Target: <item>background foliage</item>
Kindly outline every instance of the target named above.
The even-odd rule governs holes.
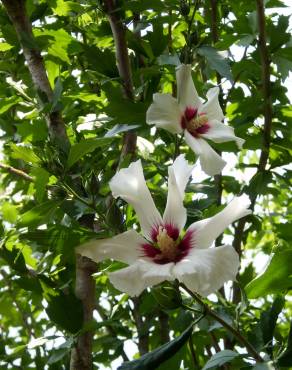
[[[86,331],[93,334],[92,352],[94,368],[117,368],[120,363],[157,348],[175,338],[179,338],[141,362],[124,365],[123,369],[218,369],[245,369],[292,368],[291,292],[292,274],[291,224],[292,204],[291,184],[292,112],[284,83],[292,66],[292,42],[289,30],[289,17],[278,13],[277,8],[285,5],[279,0],[266,0],[266,10],[264,42],[268,52],[266,62],[261,55],[257,1],[212,0],[191,2],[171,0],[149,1],[135,0],[128,1],[116,0],[114,13],[124,26],[133,80],[133,100],[124,97],[121,76],[117,67],[114,41],[108,17],[108,1],[26,0],[26,9],[33,28],[33,37],[22,34],[21,44],[29,50],[41,50],[53,95],[48,102],[33,83],[15,30],[3,4],[0,8],[1,31],[0,56],[0,120],[2,151],[0,211],[1,215],[0,284],[0,369],[69,369],[71,350]],[[145,122],[145,114],[156,91],[175,93],[175,67],[181,62],[191,63],[194,68],[193,79],[201,97],[210,87],[221,83],[221,100],[228,122],[238,136],[246,140],[243,151],[239,153],[234,143],[217,144],[216,149],[226,152],[223,157],[237,165],[235,171],[229,165],[220,177],[195,179],[187,188],[188,223],[214,214],[222,208],[221,203],[242,192],[247,192],[255,203],[254,215],[227,231],[225,238],[237,248],[243,247],[241,272],[235,287],[219,291],[210,304],[214,312],[236,328],[262,356],[266,364],[255,364],[242,344],[213,317],[207,315],[194,326],[194,332],[188,327],[201,315],[182,307],[176,291],[169,285],[150,289],[134,300],[114,289],[108,281],[107,272],[122,267],[119,263],[108,261],[100,264],[94,276],[95,286],[94,319],[83,324],[83,303],[74,292],[76,269],[74,247],[93,237],[107,237],[132,227],[137,221],[131,207],[110,197],[108,182],[120,166],[125,167],[133,158],[132,153],[121,156],[125,135],[136,132],[138,136],[135,156],[143,159],[144,172],[156,204],[162,211],[166,201],[167,166],[178,152],[185,153],[190,163],[195,161],[195,156],[170,133],[151,129]],[[70,145],[49,135],[45,117],[62,113]],[[270,260],[266,272],[257,277],[262,258],[269,256]],[[183,295],[184,304],[196,308],[189,295]],[[268,155],[268,163],[258,165],[263,151]],[[271,120],[271,131],[267,131],[267,120]]]

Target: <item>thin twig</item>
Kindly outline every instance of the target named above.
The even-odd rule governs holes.
[[[194,366],[194,369],[199,369],[199,363],[196,355],[194,342],[193,341],[192,334],[189,338],[189,347],[191,354]]]
[[[113,35],[116,51],[116,58],[118,66],[119,74],[123,82],[123,89],[125,97],[132,101],[134,98],[132,76],[128,52],[126,39],[125,28],[121,19],[118,14],[118,10],[113,0],[105,0],[104,3],[105,7],[105,11],[108,17]],[[129,154],[134,155],[136,148],[137,136],[134,131],[128,131],[123,137],[123,145],[118,168],[122,163],[123,159]]]
[[[32,177],[25,172],[16,168],[13,167],[2,163],[0,163],[0,168],[4,169],[5,171],[22,178],[30,182],[32,182],[34,181],[33,177]]]
[[[232,334],[241,344],[245,346],[249,354],[258,362],[264,362],[263,358],[260,356],[252,345],[240,332],[227,322],[214,311],[206,304],[202,300],[199,295],[193,292],[182,283],[180,283],[180,285],[185,291],[201,305],[204,310],[206,314],[213,318],[218,322]]]
[[[48,103],[53,103],[53,93],[46,71],[43,59],[34,37],[30,20],[26,10],[26,0],[1,0],[14,27],[22,49],[33,82],[43,108]],[[59,111],[54,110],[45,114],[45,116],[51,139],[58,144],[59,148],[68,149],[70,144],[62,117]]]

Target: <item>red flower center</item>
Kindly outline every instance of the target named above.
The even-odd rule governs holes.
[[[198,113],[198,111],[196,108],[188,107],[185,110],[184,114],[181,119],[181,126],[182,128],[187,130],[192,136],[197,137],[205,133],[209,130],[210,127],[208,123],[208,119],[205,113]]]
[[[179,230],[172,225],[166,224],[153,228],[152,233],[152,243],[143,244],[142,247],[143,252],[143,256],[150,258],[154,262],[158,264],[166,264],[171,262],[176,263],[180,261],[187,256],[191,247],[191,233],[186,233],[182,240],[179,237]]]

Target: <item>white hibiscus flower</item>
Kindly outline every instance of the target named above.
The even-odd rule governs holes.
[[[231,141],[235,141],[240,149],[245,141],[235,136],[234,129],[222,123],[224,116],[218,100],[219,88],[215,87],[210,89],[207,93],[208,101],[203,104],[196,91],[191,75],[191,65],[183,65],[179,66],[176,73],[178,95],[177,100],[169,94],[163,94],[157,93],[153,95],[153,101],[146,114],[146,123],[152,124],[176,134],[183,133],[187,143],[194,152],[199,156],[202,169],[210,176],[220,173],[226,163],[212,148],[205,139],[209,139],[217,143]]]
[[[169,178],[168,183],[168,194],[166,207],[162,218],[156,207],[146,184],[140,159],[121,170],[111,179],[110,186],[114,197],[120,197],[133,206],[141,225],[142,235],[133,230],[128,231],[108,239],[92,240],[77,248],[78,253],[97,262],[107,259],[112,259],[126,263],[130,266],[109,274],[110,281],[117,289],[132,296],[137,296],[146,288],[160,283],[166,280],[171,281],[177,279],[193,291],[206,296],[220,288],[226,281],[235,279],[239,265],[239,258],[233,247],[226,245],[215,248],[210,248],[214,240],[234,221],[251,213],[249,209],[250,202],[247,196],[235,198],[220,212],[214,216],[191,224],[185,232],[186,210],[183,205],[184,191],[194,166],[189,166],[183,155],[180,155],[168,169]]]

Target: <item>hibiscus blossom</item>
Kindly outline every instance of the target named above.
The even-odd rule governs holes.
[[[233,199],[223,210],[212,217],[193,223],[184,231],[187,215],[183,203],[185,188],[193,169],[181,154],[168,169],[168,193],[166,207],[162,218],[156,207],[145,181],[141,161],[139,160],[130,164],[128,168],[121,169],[110,181],[110,187],[115,198],[120,197],[133,206],[140,223],[143,236],[134,230],[128,231],[108,239],[92,240],[78,247],[77,252],[97,262],[108,258],[127,263],[129,266],[109,274],[110,281],[117,289],[132,296],[137,296],[147,287],[153,286],[166,280],[171,281],[177,279],[193,291],[205,296],[217,290],[228,280],[234,280],[239,266],[239,258],[233,247],[226,245],[214,248],[210,248],[213,242],[224,230],[230,223],[252,212],[248,209],[250,203],[246,195]]]
[[[199,156],[202,169],[210,176],[220,173],[226,163],[212,148],[205,139],[209,139],[216,143],[220,143],[230,141],[235,141],[240,149],[245,141],[235,136],[234,129],[222,123],[224,116],[218,100],[219,88],[215,87],[210,89],[207,93],[208,101],[203,104],[196,91],[191,75],[191,65],[182,65],[177,68],[176,76],[177,82],[178,98],[176,99],[169,94],[163,94],[157,93],[153,95],[153,101],[146,114],[146,123],[152,124],[176,134],[184,132],[184,136],[187,143],[194,152]]]

